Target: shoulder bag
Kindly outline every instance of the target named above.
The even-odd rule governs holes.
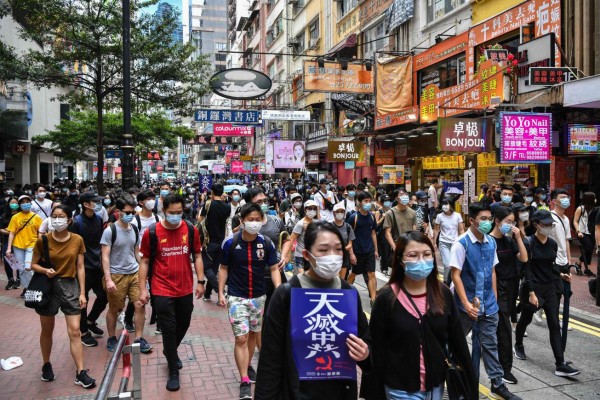
[[[45,273],[34,272],[33,276],[27,288],[24,293],[25,306],[29,308],[35,308],[44,307],[51,299],[53,283],[51,278],[49,278]],[[43,259],[38,262],[43,267],[47,269],[53,268],[49,254],[48,237],[45,235],[42,236],[43,246]]]

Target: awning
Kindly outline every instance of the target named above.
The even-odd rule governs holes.
[[[236,28],[236,31],[240,31],[244,30],[244,28],[248,20],[248,18],[246,17],[241,17]]]
[[[596,89],[600,87],[600,75],[596,75],[564,83],[564,99],[563,106],[566,107],[593,108],[600,108],[600,92]]]
[[[334,46],[327,54],[327,58],[332,58],[339,54],[341,58],[342,57],[350,59],[352,55],[356,55],[357,41],[357,33],[352,33],[343,40]]]

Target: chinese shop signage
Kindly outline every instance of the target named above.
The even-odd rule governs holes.
[[[358,325],[357,292],[353,290],[333,289],[313,289],[291,288],[291,306],[290,319],[293,356],[298,375],[300,380],[339,380],[343,379],[356,380],[356,362],[350,357],[347,346],[346,341],[350,334],[357,335]]]
[[[488,130],[491,124],[485,119],[449,118],[438,118],[438,146],[440,151],[461,152],[481,152],[485,150],[486,144],[486,140],[488,136]]]
[[[419,110],[417,106],[412,106],[399,110],[399,111],[377,116],[375,122],[375,130],[379,130],[384,129],[395,126],[418,121],[418,116]]]
[[[554,33],[549,34],[519,45],[517,56],[518,64],[517,68],[518,90],[519,94],[530,92],[541,89],[536,86],[531,86],[530,81],[530,69],[533,67],[554,67]]]
[[[587,154],[597,154],[600,150],[599,142],[600,136],[600,125],[569,124],[568,127],[568,155]]]
[[[569,82],[578,79],[579,70],[577,68],[565,67],[531,67],[529,71],[529,85],[552,86],[565,82]]]
[[[551,138],[552,114],[546,113],[514,113],[502,112],[500,115],[501,139],[500,156],[500,163],[546,163],[550,162],[551,152]]]
[[[325,62],[323,68],[319,68],[317,61],[305,61],[303,68],[304,73],[303,78],[304,86],[303,90],[307,92],[322,92],[341,93],[345,92],[359,94],[370,94],[374,93],[374,77],[371,71],[366,71],[366,67],[361,64],[356,64],[348,63],[348,70],[342,70],[340,63]]]
[[[375,153],[374,157],[375,157],[374,163],[377,165],[392,164],[394,163],[395,155],[395,150],[394,148],[391,148],[387,149],[378,149]]]
[[[228,123],[251,124],[259,124],[259,111],[239,110],[223,110],[204,109],[195,111],[195,121],[200,122],[215,122]]]
[[[358,141],[328,141],[328,162],[363,161],[365,158],[365,143]]]
[[[404,165],[383,165],[381,169],[382,181],[383,184],[404,184],[405,182]]]
[[[252,137],[254,134],[254,128],[251,126],[238,126],[230,124],[214,124],[213,131],[215,136],[248,136]]]
[[[438,170],[461,169],[465,168],[465,156],[437,156],[435,157],[426,157],[422,159],[422,168],[425,170]]]

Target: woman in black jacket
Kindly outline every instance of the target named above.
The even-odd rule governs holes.
[[[338,276],[343,262],[343,239],[338,229],[331,223],[316,220],[308,225],[305,234],[305,248],[302,253],[305,263],[305,272],[293,277],[289,282],[278,287],[273,294],[265,320],[262,335],[262,346],[258,365],[255,395],[255,400],[276,399],[301,399],[354,400],[358,399],[357,380],[345,379],[322,380],[325,378],[316,378],[309,380],[300,380],[298,370],[293,353],[294,345],[291,333],[290,309],[291,305],[291,293],[294,288],[329,290],[333,289],[356,290]],[[368,330],[368,323],[361,306],[360,298],[357,293],[356,313],[357,317],[357,336],[350,334],[346,340],[346,348],[336,348],[336,352],[345,352],[360,366],[364,373],[370,369]],[[333,353],[318,353],[317,357],[325,358]]]
[[[478,387],[465,337],[462,330],[459,315],[450,291],[438,278],[434,246],[428,237],[421,232],[413,231],[401,236],[398,240],[394,256],[393,267],[389,282],[381,290],[373,306],[370,324],[372,347],[373,372],[365,378],[371,382],[371,393],[365,398],[372,399],[390,399],[405,398],[441,400],[443,395],[446,365],[442,350],[447,347],[456,360],[464,369],[468,378],[469,399],[478,399]]]

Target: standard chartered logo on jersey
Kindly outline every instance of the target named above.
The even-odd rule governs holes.
[[[161,253],[162,257],[178,256],[179,255],[188,254],[189,250],[188,246],[172,246],[174,247],[169,247],[163,248]]]

